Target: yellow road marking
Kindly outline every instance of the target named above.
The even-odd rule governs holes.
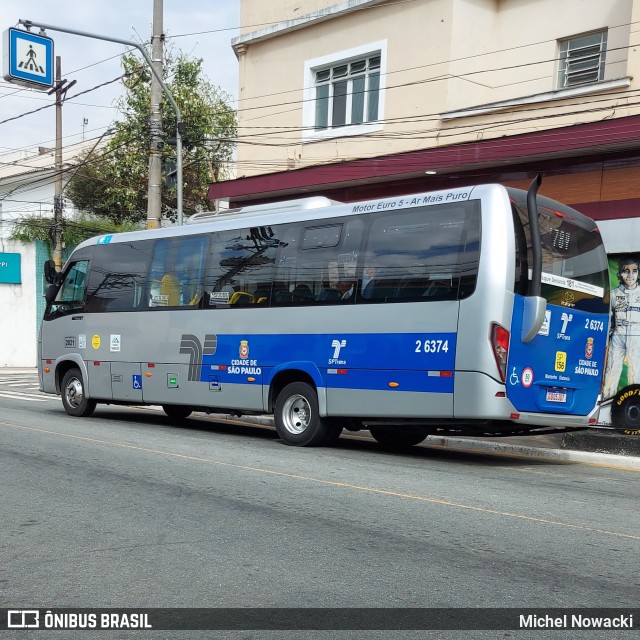
[[[605,535],[637,541],[640,541],[640,535],[629,534],[591,527],[581,524],[576,524],[472,505],[439,498],[432,497],[332,480],[327,480],[314,477],[228,462],[144,447],[54,431],[12,423],[0,420],[0,425],[24,430],[124,449],[128,449],[178,459],[187,460],[291,479],[298,480],[329,486],[349,489],[379,495],[411,500],[515,519]]]

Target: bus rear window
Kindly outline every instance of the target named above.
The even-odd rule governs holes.
[[[542,284],[541,295],[551,304],[598,312],[606,312],[607,307],[603,299],[608,288],[606,255],[602,248],[602,238],[597,230],[584,227],[569,215],[541,205],[538,207],[542,249]],[[528,275],[531,279],[532,255],[527,212],[522,203],[516,203],[515,207],[522,226],[516,224],[516,234],[524,232],[527,247]]]

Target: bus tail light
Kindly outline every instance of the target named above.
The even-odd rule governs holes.
[[[510,336],[508,331],[496,323],[492,323],[491,328],[491,343],[493,350],[495,359],[502,382],[505,382],[506,378],[506,370]]]

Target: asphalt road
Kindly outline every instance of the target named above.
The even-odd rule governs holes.
[[[385,452],[367,438],[342,438],[336,448],[303,449],[284,446],[271,429],[196,418],[183,427],[173,427],[163,413],[149,409],[99,407],[92,419],[73,419],[64,414],[59,399],[31,400],[0,395],[0,599],[3,607],[582,607],[637,607],[640,584],[640,537],[637,471],[420,446],[406,453]],[[576,632],[405,633],[341,631],[314,635],[322,638],[457,637],[577,638]],[[269,638],[313,636],[283,632],[216,632],[200,637]],[[189,634],[147,632],[139,637],[196,637]],[[590,631],[584,638],[618,638],[610,632]],[[111,637],[134,637],[126,632]]]

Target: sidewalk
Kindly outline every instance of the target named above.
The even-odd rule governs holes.
[[[640,471],[640,437],[621,435],[613,430],[591,430],[562,434],[496,438],[480,438],[476,439],[468,437],[453,438],[436,436],[429,437],[424,443],[454,449],[481,451],[527,457],[558,462],[577,462],[614,467],[627,470]]]
[[[488,440],[514,445],[590,452],[617,455],[640,456],[640,436],[627,436],[610,429],[594,429],[549,435],[504,437],[500,438],[488,438]]]

